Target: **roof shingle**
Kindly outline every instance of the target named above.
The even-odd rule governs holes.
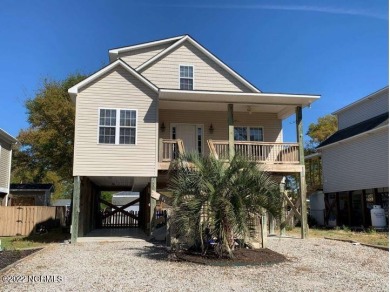
[[[338,142],[346,139],[369,131],[375,128],[388,124],[389,112],[385,113],[377,116],[359,123],[338,131],[317,146],[319,148]]]

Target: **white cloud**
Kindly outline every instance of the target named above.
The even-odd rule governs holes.
[[[384,20],[388,20],[387,10],[386,13],[380,13],[368,10],[362,9],[337,8],[333,7],[310,6],[306,5],[266,5],[256,4],[250,5],[228,4],[165,4],[163,5],[156,5],[163,7],[189,8],[198,9],[239,9],[262,10],[277,10],[296,11],[313,12],[333,14],[350,15],[367,17],[379,19]]]

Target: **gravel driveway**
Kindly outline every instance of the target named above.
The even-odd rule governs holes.
[[[286,238],[281,239],[273,238],[268,241],[269,248],[286,256],[290,260],[284,263],[270,266],[231,267],[203,266],[191,263],[167,261],[164,249],[146,242],[85,243],[74,245],[53,245],[39,252],[1,275],[0,284],[0,291],[171,291],[389,291],[389,255],[387,251],[341,242],[322,239],[311,239],[305,240]],[[19,283],[7,283],[13,279]]]

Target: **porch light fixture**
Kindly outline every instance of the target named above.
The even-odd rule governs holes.
[[[210,134],[212,134],[214,132],[214,128],[212,123],[211,122],[209,129]]]
[[[163,133],[164,132],[166,128],[164,123],[163,121],[160,127],[160,129]]]

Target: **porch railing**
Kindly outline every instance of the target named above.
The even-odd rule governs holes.
[[[164,139],[160,138],[159,141],[159,162],[170,162],[172,161],[179,156],[179,155],[184,153],[184,145],[182,140],[180,139]]]
[[[234,143],[235,153],[241,155],[249,160],[261,163],[296,164],[299,164],[299,147],[298,143],[279,143],[235,141]],[[227,140],[207,140],[210,149],[210,153],[216,158],[222,160],[229,160],[229,144]]]

